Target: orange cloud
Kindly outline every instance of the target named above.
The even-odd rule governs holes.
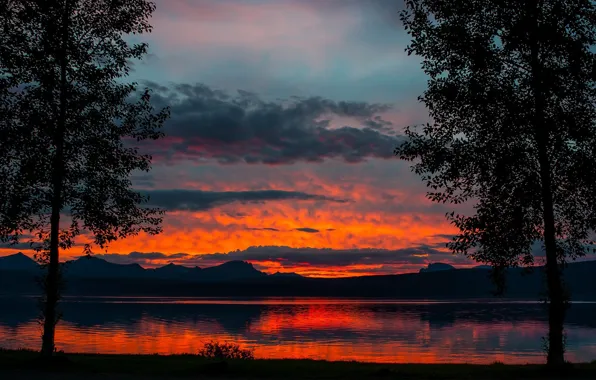
[[[159,179],[158,188],[170,183],[176,188],[209,191],[240,191],[259,189],[263,190],[272,189],[320,195],[330,198],[348,200],[344,203],[321,200],[272,200],[261,203],[232,203],[201,211],[171,211],[165,216],[162,234],[153,237],[143,234],[114,242],[109,247],[109,253],[148,252],[160,252],[165,254],[184,253],[199,255],[219,252],[224,253],[246,249],[253,246],[285,246],[295,248],[328,248],[336,250],[370,248],[394,250],[423,246],[446,252],[442,245],[448,235],[458,232],[444,217],[444,211],[435,207],[420,191],[421,186],[411,176],[391,177],[379,181],[374,175],[367,177],[366,173],[375,170],[375,163],[338,166],[340,173],[331,170],[337,162],[288,167],[257,167],[249,165],[221,166],[191,175],[192,167],[184,165],[170,168],[156,167],[155,178]],[[361,262],[339,267],[287,264],[280,266],[277,261],[255,262],[260,269],[270,273],[278,271],[287,272],[291,271],[314,277],[333,277],[414,271],[434,259],[427,252],[419,251],[414,258],[416,265],[388,266],[380,267],[378,261],[371,265]],[[71,258],[80,255],[80,248],[63,253],[63,258]],[[152,266],[166,264],[168,259],[151,261]],[[80,236],[78,244],[90,242],[90,236]],[[200,182],[196,181],[197,176],[203,177]]]
[[[266,207],[250,205],[234,204],[203,212],[174,212],[166,218],[163,234],[153,237],[142,235],[118,241],[109,246],[112,252],[125,252],[133,250],[148,252],[156,251],[167,253],[188,252],[197,254],[215,252],[226,252],[261,245],[277,245],[297,247],[332,248],[336,249],[373,247],[377,248],[396,249],[422,244],[436,244],[439,239],[434,236],[455,232],[442,215],[388,215],[378,211],[362,214],[356,214],[350,210],[342,209],[343,205],[325,205],[325,209],[308,208],[297,208],[283,203],[269,202]],[[305,226],[319,230],[319,233],[307,234],[296,229]],[[279,231],[263,230],[251,230],[248,228],[271,228]],[[168,229],[168,224],[175,224],[180,227]]]

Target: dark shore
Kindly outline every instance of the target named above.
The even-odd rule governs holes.
[[[590,379],[596,378],[596,362],[570,365],[563,373],[555,373],[541,365],[507,365],[498,363],[489,365],[445,364],[382,364],[351,362],[334,362],[307,360],[229,360],[223,361],[203,359],[194,355],[122,355],[62,354],[56,362],[49,366],[39,362],[38,353],[29,351],[0,350],[0,378],[14,380],[31,380],[35,379],[54,380],[63,379],[68,380],[83,379],[87,380],[104,379],[126,380],[143,379],[161,380],[178,378],[221,379],[375,379],[489,379]]]

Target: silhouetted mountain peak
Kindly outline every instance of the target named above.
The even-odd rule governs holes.
[[[266,276],[266,274],[255,269],[251,263],[244,261],[237,260],[224,263],[217,266],[202,269],[201,274],[201,279],[203,280],[214,281],[231,280],[257,278]]]
[[[77,259],[67,262],[65,268],[65,273],[80,277],[100,277],[109,278],[116,277],[120,278],[125,277],[129,277],[133,278],[143,276],[145,273],[145,269],[136,263],[128,264],[119,264],[110,262],[98,257],[90,256],[82,256]]]
[[[284,272],[286,273],[280,272],[279,271],[269,276],[279,277],[296,278],[302,278],[303,276],[293,272]]]
[[[439,263],[429,263],[427,267],[428,268],[421,268],[419,272],[420,273],[436,272],[438,271],[453,270],[455,269],[452,265],[438,262]]]
[[[0,270],[23,270],[27,271],[36,270],[40,268],[40,267],[33,259],[19,251],[18,253],[6,256],[0,257]]]
[[[194,277],[202,270],[198,267],[188,267],[172,263],[168,263],[168,264],[149,271],[155,273],[158,277],[165,278],[193,279],[197,279]]]
[[[103,259],[95,256],[89,255],[84,255],[79,257],[74,261],[83,260],[92,260],[103,261],[107,261]]]
[[[218,267],[222,267],[249,268],[253,268],[254,270],[254,266],[249,262],[240,260],[232,260],[218,265]]]
[[[201,269],[201,268],[197,266],[191,267],[186,266],[170,262],[170,263],[156,269],[163,269],[167,268],[176,269],[183,269],[192,270]]]

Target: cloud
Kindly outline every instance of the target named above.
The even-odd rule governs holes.
[[[141,175],[136,174],[130,176],[130,179],[135,187],[138,188],[151,188],[155,187],[155,179],[153,175],[149,174],[145,174]]]
[[[249,191],[221,191],[223,192],[210,191],[174,189],[172,190],[155,190],[143,191],[144,194],[149,195],[150,199],[148,203],[149,205],[163,208],[169,211],[202,211],[226,204],[237,202],[258,202],[288,200],[300,200],[305,201],[312,200],[316,201],[347,202],[344,200],[331,198],[325,196],[293,191],[271,190]]]
[[[195,256],[188,260],[202,260],[209,261],[214,259],[260,261],[277,261],[282,262],[286,265],[290,263],[298,264],[305,263],[316,266],[328,266],[332,267],[362,264],[388,265],[395,264],[406,264],[417,263],[424,264],[425,260],[421,260],[417,255],[422,253],[437,256],[443,256],[446,252],[423,246],[412,247],[396,250],[370,249],[346,249],[342,250],[336,249],[296,248],[276,246],[266,246],[264,247],[251,247],[242,251],[236,251],[225,254],[215,254]]]
[[[160,252],[150,252],[146,253],[133,251],[128,254],[129,257],[135,259],[153,260],[158,259],[164,259],[168,258],[168,255],[166,255]]]
[[[296,228],[295,230],[297,231],[309,233],[319,233],[320,231],[320,230],[312,228],[304,227],[300,228]]]
[[[0,243],[0,249],[5,249],[24,250],[30,250],[32,249],[32,245],[28,242],[20,242],[15,244],[11,243]],[[27,241],[31,238],[21,238],[21,240]],[[36,243],[33,247],[37,246],[37,244]]]
[[[198,265],[204,267],[216,265],[233,260],[249,261],[266,268],[268,263],[276,263],[281,267],[293,268],[298,266],[307,267],[329,268],[363,266],[371,266],[391,268],[395,270],[396,265],[406,265],[420,267],[425,266],[429,260],[433,262],[447,260],[453,263],[468,264],[467,258],[461,257],[453,258],[451,254],[445,251],[422,245],[413,247],[394,250],[374,249],[362,249],[298,248],[279,246],[264,246],[250,247],[245,250],[238,250],[227,253],[217,253],[194,255],[182,253],[170,255],[165,255],[157,253],[148,253],[132,252],[128,254],[100,254],[96,256],[112,261],[121,263],[138,262],[148,263],[152,261],[174,261],[178,264],[190,266]]]
[[[280,230],[276,228],[247,228],[247,230],[258,231],[268,231],[279,232]]]
[[[299,162],[321,162],[326,159],[337,158],[350,163],[360,162],[371,157],[388,159],[393,157],[393,150],[403,138],[385,132],[391,123],[382,119],[379,114],[389,110],[389,105],[363,102],[334,101],[320,97],[294,98],[289,100],[265,101],[252,93],[240,90],[235,97],[202,84],[175,84],[166,89],[160,85],[149,82],[148,86],[156,89],[153,100],[157,107],[170,105],[172,118],[168,120],[165,128],[166,138],[156,142],[149,142],[151,151],[157,159],[173,160],[177,159],[212,160],[225,164],[241,163],[288,164]],[[347,119],[359,126],[335,127],[331,121],[335,118]]]
[[[119,264],[128,264],[137,263],[143,265],[147,265],[153,262],[160,262],[162,261],[167,262],[187,259],[192,258],[192,255],[185,253],[166,254],[159,252],[140,252],[134,251],[127,254],[111,253],[96,254],[93,256],[100,258],[107,260],[107,261]]]

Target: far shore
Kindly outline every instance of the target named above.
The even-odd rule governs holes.
[[[195,355],[120,355],[59,353],[56,360],[49,366],[39,361],[39,353],[27,350],[0,350],[0,378],[15,380],[31,380],[41,378],[45,380],[106,379],[118,379],[122,380],[147,379],[162,380],[174,378],[229,379],[344,379],[472,379],[476,380],[509,379],[567,379],[571,378],[584,380],[596,378],[596,360],[591,363],[571,364],[561,373],[554,373],[543,365],[509,365],[498,363],[483,365],[459,364],[382,364],[353,362],[337,362],[291,359],[278,360],[268,359],[242,360],[225,360],[205,359]]]

